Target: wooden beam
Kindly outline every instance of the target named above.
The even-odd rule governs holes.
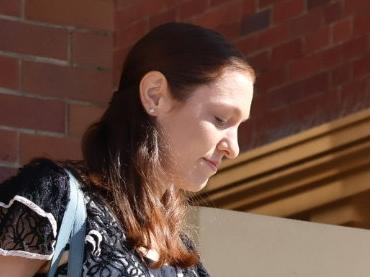
[[[218,174],[211,179],[205,191],[195,197],[193,203],[199,205],[207,205],[229,209],[246,211],[270,215],[289,217],[299,213],[309,212],[322,206],[369,191],[370,184],[370,110],[369,109],[326,124],[242,154],[238,159],[226,162]]]

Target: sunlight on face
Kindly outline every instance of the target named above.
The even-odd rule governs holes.
[[[159,122],[165,133],[169,142],[175,163],[176,186],[188,191],[199,191],[205,186],[209,178],[216,173],[221,161],[225,157],[231,159],[237,158],[239,151],[237,132],[239,125],[249,117],[253,93],[253,79],[249,73],[233,70],[226,70],[220,78],[209,85],[200,86],[194,90],[190,98],[177,108],[169,112],[167,116],[161,118]]]

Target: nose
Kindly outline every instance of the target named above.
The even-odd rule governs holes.
[[[239,154],[240,148],[239,150],[238,137],[237,130],[230,130],[223,138],[219,143],[218,148],[218,150],[224,152],[225,157],[229,159],[235,159]]]

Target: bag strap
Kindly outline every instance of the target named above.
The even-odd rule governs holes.
[[[83,194],[79,187],[79,184],[75,177],[67,170],[65,170],[69,176],[70,198],[66,208],[58,235],[54,253],[51,263],[51,267],[48,274],[48,277],[53,277],[56,272],[64,249],[69,241],[70,243],[70,247],[68,261],[68,276],[72,277],[81,276],[84,254],[84,246],[86,226],[86,207],[85,207]]]

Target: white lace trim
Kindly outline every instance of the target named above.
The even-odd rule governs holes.
[[[7,256],[16,256],[25,258],[29,258],[43,260],[49,260],[52,258],[53,254],[53,253],[49,255],[45,255],[36,253],[33,253],[21,250],[5,250],[1,248],[0,249],[0,255]]]
[[[33,202],[30,200],[22,196],[16,195],[9,201],[9,205],[2,202],[0,202],[0,207],[8,208],[13,205],[14,201],[18,201],[32,210],[42,217],[44,217],[48,219],[52,227],[54,238],[56,238],[57,234],[57,223],[54,217],[51,213],[46,212]],[[40,255],[38,254],[32,254],[35,255]],[[41,255],[44,256],[46,255]]]
[[[141,252],[145,257],[155,262],[159,260],[159,254],[156,250],[152,249],[147,249],[143,247],[138,247],[138,249],[137,250]]]
[[[177,267],[176,266],[176,271],[177,277],[184,277],[184,275],[181,269]],[[197,274],[196,276],[198,276]]]

